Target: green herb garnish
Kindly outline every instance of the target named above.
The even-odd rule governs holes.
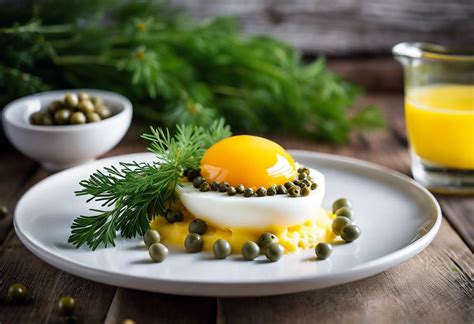
[[[348,109],[363,92],[360,88],[342,79],[327,68],[324,58],[306,63],[295,49],[285,43],[268,36],[242,36],[236,18],[222,17],[196,22],[186,14],[163,1],[84,0],[80,1],[49,0],[45,1],[16,1],[4,7],[0,15],[0,105],[23,95],[53,88],[80,87],[105,89],[121,93],[134,101],[134,112],[145,121],[170,126],[181,123],[208,126],[217,117],[224,117],[231,124],[233,131],[264,134],[283,132],[340,143],[345,141],[352,130],[382,126],[383,119],[378,109],[368,106],[354,114],[349,114]]]
[[[106,209],[90,209],[97,214],[90,216],[81,216],[75,219],[71,227],[69,242],[78,247],[85,244],[94,251],[101,243],[106,247],[110,244],[114,246],[117,230],[126,238],[131,238],[145,233],[149,228],[149,223],[155,215],[164,215],[165,211],[176,200],[175,191],[176,186],[180,185],[180,179],[185,169],[198,169],[202,157],[206,149],[216,142],[231,135],[229,127],[225,125],[223,119],[215,122],[207,129],[195,126],[178,126],[176,133],[172,136],[168,130],[151,128],[151,133],[141,136],[150,142],[148,150],[156,155],[157,161],[153,163],[140,163],[136,162],[120,163],[120,167],[112,166],[96,171],[86,180],[80,182],[82,189],[76,192],[76,196],[91,196],[87,201],[95,200],[102,203],[102,207],[110,207]]]

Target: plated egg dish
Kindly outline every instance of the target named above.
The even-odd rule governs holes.
[[[294,253],[306,249],[314,249],[318,259],[326,259],[332,252],[332,241],[352,242],[360,236],[360,228],[353,224],[353,212],[351,202],[345,198],[335,201],[330,211],[322,208],[325,191],[325,176],[317,170],[300,164],[282,147],[273,141],[258,136],[242,135],[231,136],[229,129],[221,120],[206,129],[193,126],[180,126],[173,137],[168,130],[151,128],[151,133],[142,136],[150,142],[149,150],[157,155],[157,163],[125,163],[98,171],[80,183],[82,187],[76,194],[102,203],[103,209],[91,209],[96,215],[82,216],[75,219],[69,241],[76,246],[86,245],[93,249],[101,245],[114,245],[115,236],[119,233],[126,238],[142,235],[152,261],[163,262],[169,254],[168,248],[185,253],[205,252],[214,254],[216,258],[223,259],[232,254],[239,255],[247,260],[253,260],[261,256],[271,261],[277,261],[287,253]]]

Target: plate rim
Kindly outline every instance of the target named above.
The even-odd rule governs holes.
[[[303,275],[290,278],[283,278],[240,282],[202,281],[181,280],[177,278],[156,278],[142,277],[126,273],[112,272],[71,261],[35,243],[29,236],[22,232],[17,220],[17,213],[28,196],[33,191],[39,186],[57,177],[61,177],[65,173],[73,172],[85,166],[83,164],[57,173],[46,178],[35,184],[25,192],[16,204],[13,221],[15,232],[22,243],[37,257],[56,268],[61,270],[86,279],[114,286],[157,292],[199,296],[225,296],[229,297],[260,296],[292,293],[323,288],[355,281],[377,274],[404,262],[418,254],[432,242],[441,227],[442,215],[440,206],[433,194],[408,176],[399,172],[372,162],[361,160],[356,158],[303,150],[289,150],[296,160],[300,157],[320,159],[345,163],[387,174],[402,182],[415,187],[423,193],[432,205],[435,219],[430,229],[418,238],[399,249],[350,269],[334,274]],[[266,286],[272,285],[281,286],[282,284],[291,285],[300,284],[299,289],[276,289],[272,292],[241,293],[237,292],[230,293],[226,292],[231,287],[239,286],[244,287],[250,285],[256,289],[255,285],[264,290]],[[150,156],[150,152],[139,152],[107,157],[86,164],[89,165],[97,163],[103,165],[108,161],[115,161],[121,158],[137,155]],[[195,287],[207,286],[201,293],[194,293],[191,291],[200,289],[186,289],[172,288],[173,285],[191,285]],[[319,284],[312,282],[316,277]]]

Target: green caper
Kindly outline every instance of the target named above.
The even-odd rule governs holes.
[[[94,106],[98,107],[99,106],[103,106],[104,104],[102,97],[93,97],[89,100],[91,100],[94,105]]]
[[[356,240],[360,237],[361,233],[361,232],[360,228],[356,225],[352,224],[349,224],[342,227],[340,236],[344,241],[348,242],[352,242]]]
[[[348,218],[351,219],[353,218],[353,212],[351,208],[347,207],[342,207],[338,209],[337,209],[335,213],[336,216],[343,216]]]
[[[229,184],[227,182],[223,182],[219,184],[219,192],[223,192],[222,193],[226,192],[228,187],[229,187]]]
[[[307,177],[308,176],[304,173],[300,173],[299,175],[298,173],[298,180],[299,180],[301,181],[306,179]]]
[[[0,206],[0,219],[4,218],[8,216],[8,208],[5,206]]]
[[[302,182],[298,180],[294,180],[293,182],[294,186],[296,186],[300,187],[302,184]]]
[[[258,245],[263,248],[269,244],[274,243],[278,243],[279,241],[278,237],[275,234],[268,232],[261,234],[258,240]]]
[[[188,170],[187,174],[186,175],[186,176],[188,180],[188,181],[193,182],[195,178],[199,177],[200,173],[200,171],[198,170]],[[199,187],[200,183],[199,184],[197,188]]]
[[[62,125],[68,124],[71,116],[71,111],[67,109],[59,109],[54,115],[54,120],[55,120],[57,124]]]
[[[292,197],[298,197],[300,194],[300,188],[296,186],[291,187],[288,191],[288,194]]]
[[[43,114],[41,118],[40,125],[49,126],[54,125],[54,121],[53,117],[49,114],[45,114],[47,113]]]
[[[95,112],[99,114],[99,116],[103,119],[109,118],[112,114],[109,108],[105,106],[101,105],[97,106],[96,104],[95,108]]]
[[[61,314],[68,316],[73,314],[75,310],[76,305],[75,303],[75,299],[70,296],[64,296],[60,298],[58,302],[58,308]]]
[[[204,181],[204,179],[200,176],[196,176],[193,180],[193,186],[197,189],[199,188]]]
[[[317,183],[313,182],[311,184],[311,190],[316,190],[318,186]]]
[[[302,171],[302,173],[304,173],[308,175],[310,174],[310,170],[308,168],[304,167]]]
[[[80,101],[90,100],[90,96],[86,93],[85,92],[80,92],[78,95],[79,102]]]
[[[78,106],[78,110],[86,114],[94,112],[95,108],[93,104],[90,100],[87,100],[79,102]]]
[[[243,244],[241,252],[243,257],[243,258],[247,260],[253,260],[258,256],[260,252],[260,249],[257,243],[250,241],[248,241]]]
[[[285,186],[283,185],[279,185],[275,188],[277,189],[277,193],[280,194],[287,194],[287,190]]]
[[[297,169],[298,174],[299,173],[303,173],[303,169],[305,168],[301,167]]]
[[[293,182],[286,182],[284,185],[284,187],[288,190],[295,185],[294,184]]]
[[[27,301],[29,297],[29,293],[28,288],[24,285],[20,283],[15,283],[10,286],[8,290],[7,296],[7,300],[11,302],[18,303],[23,303]]]
[[[301,196],[307,196],[311,193],[311,189],[309,187],[305,186],[303,188],[302,186],[301,192]]]
[[[243,197],[252,197],[254,193],[252,188],[246,188],[244,191],[243,195],[245,196]]]
[[[210,191],[210,186],[208,182],[207,181],[203,181],[205,182],[202,182],[199,188],[199,191],[204,192]]]
[[[226,191],[227,193],[227,195],[232,196],[236,195],[237,193],[236,189],[234,188],[236,187],[230,186],[229,186]]]
[[[218,239],[213,245],[213,251],[216,258],[220,259],[224,259],[231,254],[231,247],[229,243],[226,240],[222,239]]]
[[[79,103],[79,99],[78,99],[77,95],[70,93],[69,93],[65,95],[64,102],[65,102],[65,106],[70,109],[74,109],[78,104]]]
[[[86,122],[86,116],[81,112],[75,112],[71,115],[70,119],[70,123],[73,124],[85,124]]]
[[[37,125],[41,125],[42,124],[42,120],[43,116],[45,113],[41,111],[38,111],[31,114],[29,119],[31,124]]]
[[[164,245],[160,243],[154,243],[149,246],[149,254],[151,259],[155,262],[161,262],[165,260],[169,253],[168,248]]]
[[[277,191],[275,187],[273,186],[272,186],[268,188],[267,191],[267,196],[273,196],[277,194]]]
[[[219,187],[219,183],[217,182],[212,182],[210,186],[211,190],[214,191],[218,191]]]
[[[312,182],[307,179],[306,179],[304,180],[303,180],[301,185],[304,186],[308,186],[306,187],[311,188]]]
[[[63,102],[59,100],[54,100],[56,101],[51,102],[47,108],[47,111],[51,114],[53,114],[57,111],[65,108]]]
[[[272,243],[268,245],[267,245],[264,250],[265,251],[265,255],[269,261],[270,261],[274,262],[279,260],[284,255],[285,251],[283,247],[278,243]]]
[[[88,114],[87,112],[86,119],[88,123],[91,123],[101,121],[100,115],[94,112],[89,112]]]
[[[143,237],[144,242],[147,247],[149,247],[153,244],[155,243],[159,243],[161,239],[159,232],[155,230],[149,229],[145,234]]]
[[[267,190],[263,187],[259,187],[256,192],[256,194],[259,198],[260,197],[266,196],[267,192]]]
[[[189,225],[188,229],[190,233],[194,233],[202,235],[206,233],[208,229],[208,226],[206,222],[200,219],[194,219]]]
[[[188,233],[186,237],[184,243],[185,247],[188,252],[194,253],[202,251],[203,247],[203,241],[201,235],[194,233]]]
[[[322,260],[326,259],[331,255],[333,250],[332,245],[331,245],[327,243],[318,243],[315,248],[315,254],[317,255],[318,259]]]
[[[351,208],[352,206],[351,202],[346,198],[340,198],[333,203],[332,207],[332,211],[334,212],[338,209],[342,207],[347,207]]]
[[[346,225],[351,224],[351,220],[349,218],[342,216],[338,216],[334,218],[332,222],[332,230],[335,235],[341,235],[341,229]]]
[[[235,187],[238,194],[243,194],[245,190],[245,186],[242,184],[240,184]]]
[[[179,222],[183,221],[184,217],[182,211],[178,209],[170,208],[166,211],[165,215],[165,219],[170,223]]]

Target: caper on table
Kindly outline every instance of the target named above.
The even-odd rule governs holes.
[[[195,219],[191,222],[190,223],[188,229],[190,233],[194,233],[202,235],[203,234],[207,232],[208,228],[208,226],[206,222],[200,219]]]
[[[278,237],[275,234],[268,232],[261,234],[258,240],[258,245],[263,248],[272,243],[278,243],[279,241]]]
[[[151,229],[147,231],[143,237],[144,242],[147,247],[149,247],[153,244],[155,243],[159,243],[161,239],[161,237],[158,231]]]
[[[231,247],[229,243],[226,240],[222,239],[218,239],[213,245],[213,251],[216,258],[220,259],[224,259],[231,254]]]
[[[332,253],[333,250],[332,245],[331,245],[327,243],[318,243],[315,248],[315,253],[319,259],[323,260],[328,258]]]
[[[264,250],[266,256],[268,260],[274,262],[279,260],[284,255],[285,251],[283,247],[278,243],[272,243],[268,245],[267,245]]]
[[[60,298],[58,302],[58,308],[61,314],[66,315],[66,316],[71,315],[74,313],[76,305],[75,300],[73,297],[69,296],[64,296]]]
[[[165,219],[170,223],[179,222],[183,221],[184,217],[182,211],[178,209],[172,208],[168,208],[165,214]]]
[[[351,208],[352,206],[352,205],[349,199],[345,198],[340,198],[333,203],[332,207],[332,211],[335,212],[340,208],[343,207],[347,207]]]
[[[253,260],[259,255],[260,251],[260,247],[255,242],[251,241],[248,241],[243,244],[241,252],[243,257],[243,258],[247,260]]]
[[[202,251],[203,247],[203,240],[201,236],[201,235],[194,233],[188,233],[186,237],[184,243],[185,247],[188,252],[194,253]]]
[[[356,240],[360,237],[361,233],[361,232],[360,228],[356,225],[352,224],[349,224],[344,226],[341,230],[341,234],[340,235],[343,240],[347,242],[352,242]]]
[[[149,254],[151,259],[155,262],[161,262],[165,260],[169,253],[168,248],[164,245],[160,243],[154,243],[149,246]]]
[[[351,220],[349,218],[342,216],[338,216],[334,218],[332,222],[332,230],[335,235],[340,235],[341,233],[341,229],[346,225],[351,224]]]
[[[336,216],[341,216],[346,217],[350,219],[354,218],[353,217],[353,213],[352,209],[346,206],[345,206],[336,210],[335,213]]]
[[[8,214],[8,208],[5,206],[0,206],[0,219],[6,217]]]
[[[7,299],[8,301],[16,303],[23,303],[27,301],[29,297],[29,292],[28,288],[24,285],[20,283],[15,283],[10,286],[8,290]]]

